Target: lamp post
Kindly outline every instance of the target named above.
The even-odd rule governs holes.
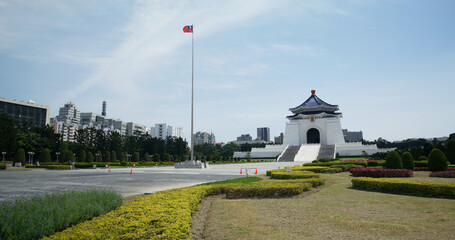
[[[133,155],[129,154],[125,154],[127,155],[127,161],[130,162],[131,160],[131,156]]]
[[[6,152],[2,152],[3,157],[2,159],[3,165],[5,162],[5,158]]]
[[[96,155],[96,162],[98,162],[98,158],[100,154],[98,153],[94,154]]]
[[[60,152],[56,152],[57,160],[57,162],[59,162],[59,158]]]
[[[29,153],[28,151],[29,157],[29,164],[32,164],[33,160],[33,156],[35,153],[30,151]]]

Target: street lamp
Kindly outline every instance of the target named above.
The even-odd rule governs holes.
[[[29,164],[32,164],[33,160],[33,156],[35,153],[30,151],[29,153],[28,151],[29,157]]]
[[[4,157],[5,159],[6,152],[2,152],[3,158],[2,159],[3,165],[5,162]]]
[[[57,160],[57,162],[59,162],[59,158],[60,152],[56,152]]]
[[[98,162],[98,156],[101,154],[97,153],[95,154],[96,156],[96,162]]]
[[[127,157],[129,159],[127,159],[129,163],[131,161],[131,157],[132,155],[131,154],[127,154]]]

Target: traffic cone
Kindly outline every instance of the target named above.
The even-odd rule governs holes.
[[[133,168],[131,168],[131,170],[130,174],[133,174]]]
[[[108,172],[110,173],[111,171],[110,165],[109,168]]]
[[[258,171],[256,167],[255,174],[258,174]]]
[[[242,167],[240,170],[240,174],[244,173],[242,171]]]

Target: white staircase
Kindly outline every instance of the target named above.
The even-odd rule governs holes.
[[[304,144],[303,146],[302,144],[298,152],[295,156],[294,161],[298,161],[307,163],[308,162],[312,162],[312,161],[317,159],[321,145],[319,144]]]

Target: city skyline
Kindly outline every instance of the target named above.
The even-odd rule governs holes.
[[[315,89],[317,95],[329,103],[338,105],[343,116],[341,123],[343,129],[363,132],[364,139],[371,140],[381,137],[390,141],[421,137],[427,138],[447,136],[455,131],[454,95],[455,83],[455,32],[451,26],[455,19],[455,3],[451,1],[233,1],[218,3],[207,1],[159,1],[149,2],[123,1],[77,2],[43,1],[38,2],[4,1],[0,3],[0,97],[10,100],[16,99],[26,102],[32,98],[37,104],[51,107],[51,117],[57,115],[60,107],[71,101],[86,112],[101,113],[101,102],[107,100],[107,117],[140,123],[150,127],[155,123],[168,122],[181,127],[189,135],[191,99],[191,36],[182,32],[184,25],[194,24],[195,53],[195,131],[214,132],[219,142],[228,142],[245,133],[254,134],[258,127],[269,126],[271,139],[284,131],[288,109],[298,106],[310,96],[310,90]]]

